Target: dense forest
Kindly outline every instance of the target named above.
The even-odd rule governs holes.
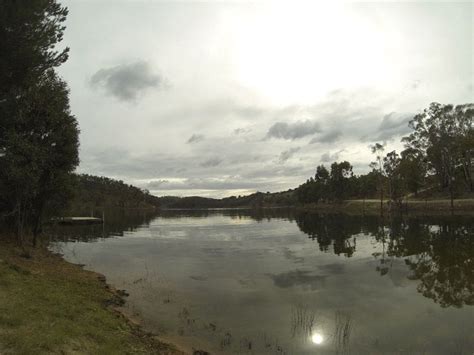
[[[233,196],[220,199],[206,198],[197,196],[185,197],[165,196],[159,198],[161,208],[180,209],[207,208],[253,208],[277,206],[291,206],[297,204],[296,196],[293,189],[288,191],[273,193],[266,193],[258,192],[245,196]]]
[[[104,177],[99,177],[86,174],[75,175],[74,194],[69,206],[69,210],[75,211],[90,211],[99,208],[111,208],[111,207],[144,209],[155,208],[159,207],[160,203],[159,198],[150,194],[149,191],[127,184],[122,181]]]

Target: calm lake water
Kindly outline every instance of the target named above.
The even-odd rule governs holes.
[[[241,210],[215,211],[170,211],[155,216],[137,213],[106,213],[106,226],[59,227],[51,233],[56,236],[51,248],[63,253],[68,261],[85,264],[86,268],[104,274],[111,285],[129,292],[127,313],[140,315],[148,329],[161,335],[163,339],[183,345],[188,349],[204,349],[214,354],[474,354],[474,220],[472,216],[381,218],[373,216],[326,215],[277,210],[249,211]]]

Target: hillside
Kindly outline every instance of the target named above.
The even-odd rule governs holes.
[[[258,192],[245,196],[235,196],[219,199],[208,198],[196,196],[186,197],[181,197],[167,196],[159,198],[160,208],[177,209],[212,208],[242,208],[247,207],[251,208],[258,207],[283,206],[290,206],[296,204],[296,197],[293,190],[288,190],[288,191],[273,193],[266,193]]]
[[[74,197],[70,204],[70,209],[76,211],[85,210],[87,211],[96,208],[109,208],[116,207],[123,208],[146,209],[154,209],[159,207],[160,203],[160,199],[152,195],[147,191],[120,181],[105,177],[101,177],[85,174],[76,175],[75,191]]]

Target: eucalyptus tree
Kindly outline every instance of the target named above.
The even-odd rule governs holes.
[[[381,215],[383,212],[383,206],[384,188],[384,184],[383,161],[383,153],[385,149],[385,144],[376,143],[370,146],[371,151],[376,157],[376,161],[370,163],[370,167],[377,173],[378,177],[378,181],[380,197],[380,209]]]
[[[396,151],[392,151],[387,154],[383,159],[383,169],[384,173],[387,178],[390,203],[394,202],[401,206],[401,202],[403,195],[404,189],[403,184],[403,180],[400,167],[401,167],[401,162],[402,160],[399,155]]]
[[[405,182],[405,188],[410,192],[417,196],[419,191],[425,184],[426,175],[427,171],[427,162],[425,157],[420,151],[411,148],[407,148],[401,152],[400,172]]]
[[[330,173],[324,165],[317,166],[314,182],[314,191],[317,195],[317,199],[318,201],[322,199],[327,201],[330,197],[329,185],[330,183]]]
[[[335,200],[341,201],[348,196],[350,191],[349,186],[349,179],[353,176],[352,165],[348,161],[344,161],[340,163],[334,162],[331,166],[330,179],[331,187],[331,191]]]
[[[455,106],[453,114],[457,123],[458,133],[456,144],[459,156],[462,173],[463,176],[469,191],[474,192],[473,174],[474,146],[474,129],[473,125],[474,117],[474,104],[468,104]]]
[[[429,173],[435,174],[441,187],[449,190],[452,207],[454,196],[455,187],[459,177],[459,169],[463,172],[464,180],[472,191],[472,156],[474,149],[473,129],[472,125],[474,114],[474,104],[469,104],[456,106],[431,103],[429,107],[418,114],[410,121],[410,127],[414,130],[411,134],[403,138],[406,148],[425,157]]]

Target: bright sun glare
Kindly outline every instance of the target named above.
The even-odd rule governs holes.
[[[283,104],[290,102],[308,103],[340,87],[348,88],[377,83],[386,75],[383,43],[379,28],[375,28],[339,2],[321,2],[273,3],[257,8],[245,16],[245,21],[240,17],[234,19],[234,40],[236,77],[243,85],[256,91],[273,102]]]
[[[319,333],[314,333],[311,338],[311,340],[314,344],[321,345],[324,340],[323,336]]]

